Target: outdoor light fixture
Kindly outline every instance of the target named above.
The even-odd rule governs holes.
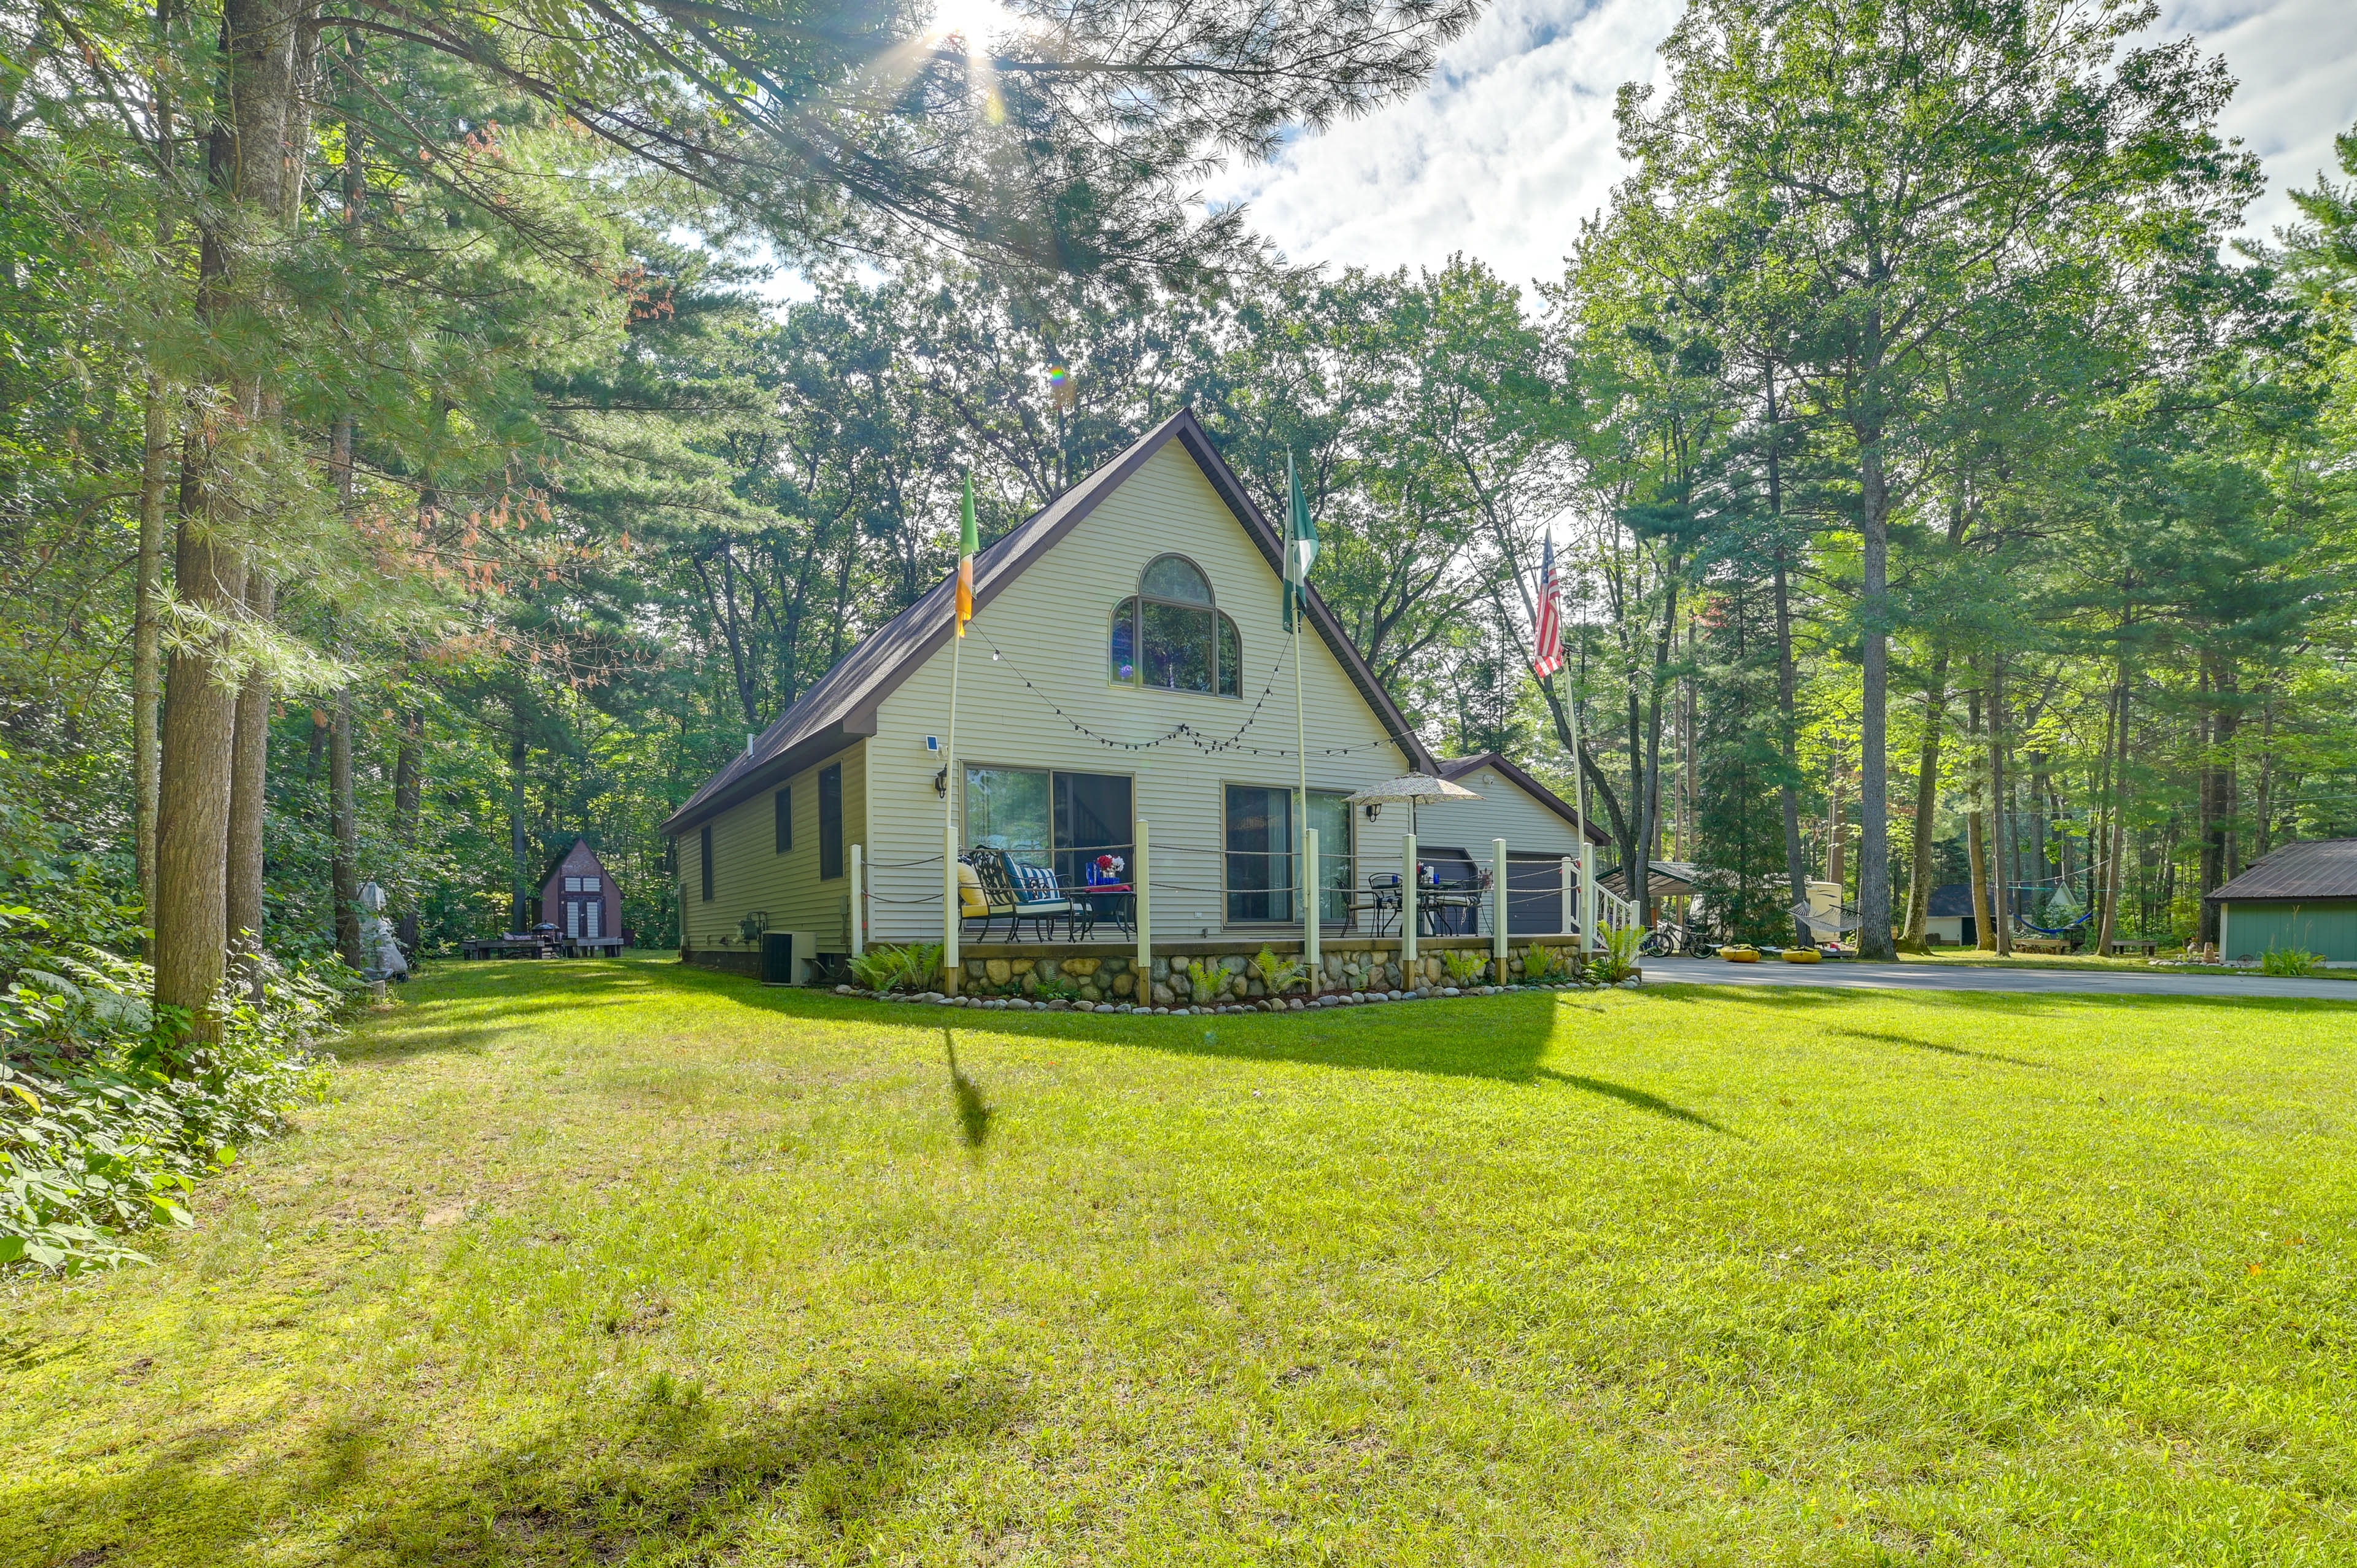
[[[1370,801],[1363,806],[1364,816],[1371,821],[1379,816],[1381,809],[1380,803]]]
[[[946,797],[946,781],[947,768],[944,767],[936,772],[933,778],[933,786],[938,796]]]

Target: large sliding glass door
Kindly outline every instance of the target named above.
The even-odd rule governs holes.
[[[1051,866],[1066,887],[1086,886],[1086,864],[1107,853],[1119,857],[1125,882],[1134,867],[1133,780],[1127,776],[968,766],[965,770],[966,843],[1001,850],[1028,864]]]
[[[1297,898],[1303,842],[1294,819],[1294,789],[1230,784],[1225,787],[1223,817],[1226,886],[1226,920],[1230,923],[1298,922],[1303,915]],[[1322,924],[1347,921],[1354,876],[1351,811],[1341,791],[1311,790],[1308,799],[1308,824],[1319,832],[1319,918]]]
[[[1292,791],[1285,789],[1231,784],[1226,786],[1224,810],[1226,918],[1227,923],[1286,922],[1296,919]]]

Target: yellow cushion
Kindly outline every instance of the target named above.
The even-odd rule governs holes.
[[[979,876],[973,866],[961,862],[957,867],[962,916],[967,918],[983,918],[990,912]]]

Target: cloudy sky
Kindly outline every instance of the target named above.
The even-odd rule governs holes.
[[[1614,151],[1613,96],[1620,82],[1657,79],[1656,48],[1682,9],[1678,0],[1501,0],[1451,49],[1426,91],[1377,114],[1296,143],[1276,164],[1246,170],[1213,196],[1247,201],[1253,222],[1295,259],[1385,267],[1437,264],[1459,249],[1489,262],[1515,282],[1555,275],[1581,220],[1596,212],[1624,169]],[[2224,57],[2242,85],[2222,127],[2264,158],[2270,186],[2250,225],[2262,234],[2291,216],[2285,186],[2310,187],[2319,170],[2333,168],[2332,137],[2357,122],[2357,0],[2162,0],[2161,38],[2192,34]]]

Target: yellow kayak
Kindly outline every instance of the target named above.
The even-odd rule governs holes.
[[[1814,949],[1796,947],[1784,950],[1783,958],[1789,963],[1813,964],[1823,962],[1822,954]]]

